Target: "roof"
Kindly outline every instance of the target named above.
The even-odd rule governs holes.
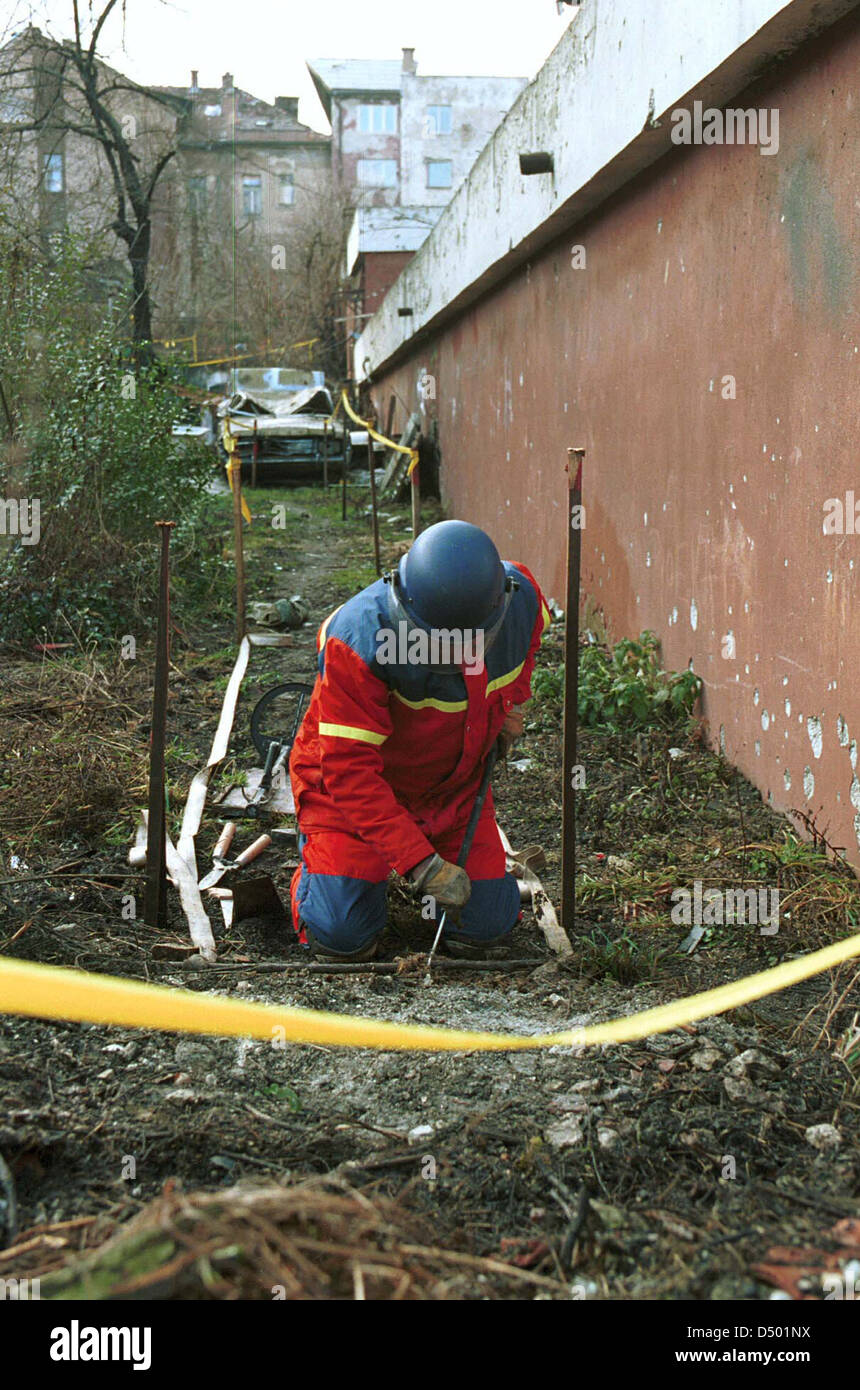
[[[331,98],[333,93],[346,93],[373,92],[398,93],[401,87],[402,71],[402,59],[391,60],[355,59],[316,59],[306,63],[327,116],[331,118]]]
[[[271,139],[279,138],[304,142],[328,142],[329,137],[300,122],[283,108],[257,97],[237,87],[228,90],[214,87],[197,87],[192,91],[189,87],[154,86],[147,89],[168,96],[183,99],[193,110],[198,119],[208,111],[223,107],[226,97],[235,98],[235,126],[231,125],[236,134],[247,132],[262,136],[265,130]],[[266,128],[259,128],[257,122],[266,122]]]
[[[444,205],[360,207],[356,209],[347,239],[346,260],[348,274],[354,274],[359,256],[368,254],[409,251],[414,252],[420,248],[444,210]]]

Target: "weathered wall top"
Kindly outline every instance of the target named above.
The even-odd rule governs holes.
[[[441,208],[426,206],[394,207],[360,207],[355,212],[348,236],[346,258],[347,274],[354,273],[358,257],[363,254],[378,252],[416,251],[421,246],[441,214]]]
[[[355,360],[363,377],[405,354],[417,333],[437,327],[672,148],[670,111],[696,96],[713,105],[725,104],[773,60],[790,52],[857,6],[858,0],[727,0],[713,7],[698,0],[654,0],[629,6],[610,0],[586,0],[534,81],[522,92],[420,250],[397,281],[356,345]],[[547,150],[555,160],[553,173],[521,176],[519,154]],[[411,317],[398,317],[397,308],[411,308]]]

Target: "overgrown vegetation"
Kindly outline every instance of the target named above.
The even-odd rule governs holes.
[[[5,445],[0,452],[5,523],[0,541],[0,641],[65,640],[72,634],[85,644],[119,638],[149,609],[154,591],[155,520],[176,520],[173,567],[178,578],[204,590],[213,578],[199,525],[213,458],[203,447],[174,439],[171,432],[183,410],[169,373],[159,365],[133,370],[123,305],[92,301],[92,268],[87,247],[70,242],[50,258],[23,245],[0,226],[0,376],[5,406]]]
[[[679,672],[666,672],[661,665],[658,639],[653,631],[644,631],[638,639],[622,639],[612,649],[590,644],[580,652],[578,688],[578,715],[581,726],[592,728],[602,727],[613,732],[625,730],[683,726],[688,722],[702,687],[701,679],[690,669]],[[535,673],[533,688],[536,696],[548,702],[561,701],[564,688],[564,666],[555,669],[539,668]]]

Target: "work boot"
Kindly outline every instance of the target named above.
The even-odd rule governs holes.
[[[447,938],[443,936],[443,946],[447,953],[453,957],[470,960],[497,959],[506,959],[510,953],[510,936],[492,939],[486,942],[468,941],[461,938]]]
[[[341,963],[357,963],[371,960],[376,956],[379,942],[377,937],[363,947],[353,952],[337,952],[323,945],[316,940],[310,927],[303,923],[308,945],[314,958],[322,962]]]

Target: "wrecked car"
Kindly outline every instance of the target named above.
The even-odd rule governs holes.
[[[218,408],[219,422],[227,425],[236,442],[244,476],[251,477],[255,462],[259,481],[305,481],[323,476],[326,438],[330,478],[339,478],[345,458],[347,469],[351,466],[352,445],[350,432],[341,415],[331,421],[334,404],[321,372],[282,368],[247,368],[232,373],[233,392]]]

